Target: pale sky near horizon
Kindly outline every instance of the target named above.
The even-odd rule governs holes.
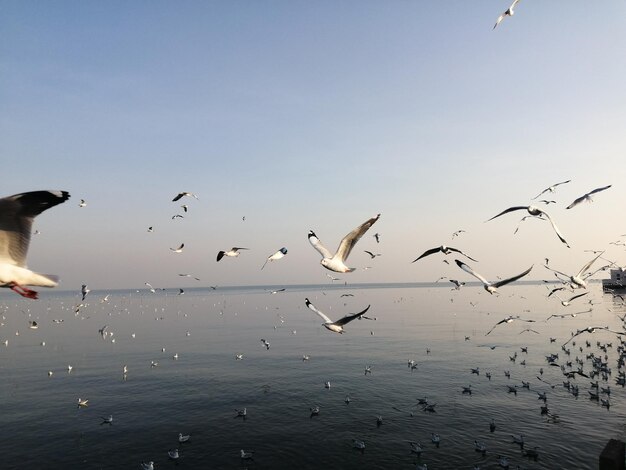
[[[574,274],[592,255],[583,250],[607,249],[606,256],[626,266],[625,247],[608,244],[626,233],[624,185],[626,169],[626,1],[518,2],[515,16],[491,28],[510,1],[327,1],[69,2],[0,1],[0,157],[3,180],[1,196],[39,189],[69,190],[71,200],[37,217],[28,260],[32,270],[60,275],[64,291],[87,283],[93,289],[187,286],[316,283],[329,282],[319,256],[306,239],[311,228],[332,252],[346,233],[379,212],[382,217],[356,246],[346,264],[363,270],[335,276],[352,283],[433,281],[441,275],[466,281],[475,280],[438,254],[411,264],[426,249],[448,243],[480,261],[470,264],[489,279],[514,275],[534,264],[529,280],[552,276],[541,265],[546,256],[555,268]],[[547,198],[558,201],[546,207],[572,247],[564,247],[546,221],[528,220],[513,234],[522,211],[484,222],[508,206],[525,205],[546,186],[570,179]],[[589,190],[613,184],[592,202],[566,211],[566,205]],[[216,252],[236,245],[251,248],[237,259],[215,260]],[[260,271],[265,258],[285,245],[289,255]],[[170,202],[179,191],[194,191],[200,198]],[[172,220],[183,202],[190,206],[184,219]],[[178,277],[178,272],[196,275],[202,282]],[[460,228],[468,231],[452,241],[451,234]],[[363,249],[383,254],[372,261]],[[181,255],[168,249],[186,243]],[[371,235],[381,233],[378,246]]]

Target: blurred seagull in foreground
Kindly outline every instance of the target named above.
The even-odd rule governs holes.
[[[329,330],[340,334],[344,333],[344,325],[354,320],[363,318],[371,320],[376,318],[365,317],[364,314],[370,309],[370,304],[362,311],[358,313],[352,314],[347,315],[340,319],[334,322],[326,315],[320,311],[310,302],[308,298],[305,298],[305,302],[306,306],[321,317],[324,321],[323,326]]]
[[[6,287],[26,298],[38,299],[38,293],[24,286],[54,287],[58,285],[58,277],[54,275],[36,273],[26,268],[26,258],[31,236],[31,230],[34,218],[45,210],[62,203],[69,199],[70,195],[65,191],[34,191],[6,197],[0,199],[0,287]]]
[[[217,255],[216,261],[219,262],[224,256],[229,257],[238,257],[240,253],[239,254],[239,250],[248,250],[248,248],[238,247],[234,247],[230,249],[232,250],[226,251],[219,251]]]
[[[375,217],[371,218],[353,230],[342,239],[335,254],[332,254],[328,249],[323,246],[321,242],[313,231],[309,231],[308,236],[309,241],[314,248],[321,254],[322,258],[320,264],[329,270],[342,273],[353,272],[356,268],[348,268],[345,263],[355,245],[364,234],[379,218],[380,214]]]
[[[544,217],[550,222],[554,230],[561,242],[565,244],[569,249],[569,245],[548,213],[535,206],[530,205],[528,206],[514,206],[507,209],[494,216],[486,221],[486,222],[490,221],[507,213],[519,210],[526,210],[531,216]]]
[[[470,267],[466,264],[458,260],[455,260],[455,263],[463,270],[480,280],[483,284],[484,289],[491,294],[497,292],[497,288],[517,280],[527,275],[532,270],[533,266],[532,266],[522,273],[507,279],[501,280],[497,282],[490,282],[486,280],[483,276],[476,272]]]
[[[502,22],[505,17],[509,16],[509,17],[514,15],[514,9],[517,4],[520,0],[514,0],[513,2],[507,10],[499,16],[493,28],[495,30],[496,27]]]
[[[565,208],[567,209],[571,209],[583,202],[585,201],[590,202],[592,202],[592,195],[610,188],[613,185],[608,185],[608,186],[597,188],[593,190],[574,200],[570,205]]]
[[[269,260],[271,263],[272,261],[277,260],[282,258],[286,255],[288,251],[287,248],[283,247],[268,257],[264,263],[261,269],[262,271]]]

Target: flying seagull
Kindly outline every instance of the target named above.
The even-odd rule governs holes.
[[[373,236],[378,244],[379,242],[380,244],[380,235],[379,233],[375,233]]]
[[[79,205],[80,208],[85,207],[87,204],[85,200],[83,199],[81,199]]]
[[[569,340],[565,342],[562,346],[565,346],[577,336],[584,333],[593,333],[597,330],[605,330],[618,335],[626,335],[626,331],[615,331],[608,328],[608,326],[598,326],[594,327],[588,327],[581,330],[579,328],[576,333],[571,336]]]
[[[569,248],[569,245],[560,232],[558,228],[547,212],[546,212],[535,206],[530,205],[528,206],[514,206],[509,208],[505,210],[493,217],[487,220],[487,222],[507,213],[519,210],[526,210],[532,216],[544,216],[551,224],[559,239]]]
[[[513,16],[515,12],[514,11],[515,6],[516,6],[519,1],[520,0],[514,0],[513,2],[507,10],[499,16],[493,28],[495,31],[495,28],[499,25],[502,20],[508,16]]]
[[[286,255],[288,251],[287,248],[283,247],[268,257],[262,267],[261,269],[262,271],[268,261],[272,261],[280,259]]]
[[[516,320],[527,322],[535,322],[535,320],[529,320],[521,319],[519,315],[517,316],[508,316],[505,318],[496,323],[485,335],[486,336],[488,335],[498,326],[505,323],[510,323]]]
[[[491,294],[497,292],[497,288],[512,282],[521,278],[525,276],[532,270],[533,266],[532,266],[522,273],[507,279],[501,280],[497,282],[492,283],[486,280],[483,276],[476,272],[470,267],[466,264],[460,261],[455,259],[455,263],[463,270],[480,280],[483,284],[484,289]]]
[[[6,287],[27,298],[38,299],[38,293],[24,286],[54,287],[58,285],[58,277],[54,275],[36,273],[26,268],[26,258],[30,241],[32,224],[35,217],[44,211],[68,200],[70,196],[67,191],[48,191],[44,190],[17,194],[0,199],[0,287]]]
[[[347,315],[340,319],[334,322],[326,315],[320,311],[310,302],[308,298],[305,298],[305,302],[306,306],[321,317],[324,321],[323,326],[329,330],[340,334],[344,334],[344,325],[354,320],[363,318],[371,320],[376,319],[374,318],[367,317],[363,315],[370,309],[370,304],[362,311],[358,313],[352,314]]]
[[[216,261],[219,262],[224,256],[231,257],[238,257],[240,253],[239,254],[239,250],[248,250],[248,248],[238,247],[234,247],[230,249],[232,250],[226,251],[219,251],[217,255]]]
[[[177,248],[171,248],[169,249],[175,253],[182,253],[184,247],[184,243],[180,243],[182,244]]]
[[[373,259],[378,256],[381,256],[381,254],[374,253],[370,251],[366,250],[363,251],[368,254],[371,258],[372,259]]]
[[[321,242],[313,231],[309,231],[308,236],[309,241],[314,248],[323,256],[320,264],[329,270],[343,273],[355,271],[355,268],[349,268],[344,264],[350,253],[356,244],[363,235],[379,218],[380,214],[375,217],[371,218],[353,230],[342,239],[336,252],[334,255],[327,249],[323,246]]]
[[[547,192],[552,193],[554,193],[557,186],[565,184],[570,182],[572,180],[569,180],[557,183],[556,183],[552,185],[545,189],[532,199],[533,201],[542,195]]]
[[[575,275],[568,275],[557,270],[550,268],[547,264],[545,265],[546,269],[550,270],[559,275],[563,276],[573,285],[577,287],[586,288],[587,286],[586,280],[588,276],[584,276],[585,273],[591,266],[604,252],[602,252],[582,267],[580,271]]]
[[[179,200],[183,197],[185,196],[192,197],[196,199],[198,199],[198,196],[190,192],[181,192],[175,196],[172,200],[172,202],[175,202]]]
[[[81,291],[82,296],[82,300],[83,302],[90,291],[90,290],[86,284],[82,284]]]
[[[475,262],[477,261],[456,248],[449,247],[445,245],[427,250],[412,262],[413,263],[425,257],[438,252],[441,252],[447,255],[453,252],[459,253],[462,255]]]
[[[608,185],[608,186],[597,188],[593,190],[574,200],[570,205],[565,208],[567,209],[571,209],[578,205],[579,204],[585,201],[592,202],[592,195],[610,188],[613,185]]]

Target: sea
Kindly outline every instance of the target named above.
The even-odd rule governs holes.
[[[623,332],[625,304],[595,283],[588,287],[589,294],[564,307],[556,297],[546,297],[554,284],[520,283],[504,286],[493,296],[474,283],[458,289],[443,281],[419,284],[319,285],[195,288],[155,290],[91,291],[83,302],[77,291],[42,290],[38,301],[23,299],[7,290],[0,297],[0,469],[140,469],[142,463],[153,462],[154,469],[415,469],[498,469],[501,457],[507,458],[511,469],[594,469],[608,439],[626,440],[626,392],[618,383],[621,336],[607,330],[571,335],[593,325]],[[305,306],[306,298],[333,320],[369,307],[368,318],[349,322],[341,335],[323,328],[323,320]],[[563,371],[579,369],[590,375],[594,357],[608,365],[604,375],[565,377]],[[610,405],[591,399],[590,391],[598,393]],[[432,412],[417,403],[420,398],[434,405]],[[421,444],[421,455],[411,451],[411,442]],[[485,445],[486,453],[475,450],[475,440]],[[190,436],[188,443],[179,443],[179,433]],[[173,460],[167,454],[178,448],[179,459]],[[544,392],[549,413],[542,413]],[[355,440],[364,442],[365,449],[355,448]],[[440,435],[438,447],[432,441],[432,434]],[[572,385],[580,387],[578,397],[572,393]],[[78,399],[88,400],[87,406],[77,406]],[[523,434],[524,446],[513,442]],[[253,456],[242,460],[241,450]],[[509,316],[515,321],[498,323]]]

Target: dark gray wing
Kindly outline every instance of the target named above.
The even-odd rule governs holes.
[[[532,266],[522,273],[507,279],[492,283],[492,286],[496,288],[500,287],[507,284],[515,281],[529,274],[532,269],[534,265]]]
[[[369,309],[371,305],[368,305],[364,310],[358,313],[352,314],[347,315],[340,319],[335,322],[334,321],[335,325],[341,326],[345,325],[353,320],[358,318],[364,315]]]
[[[437,247],[425,251],[424,253],[414,260],[411,262],[413,263],[425,257],[438,252],[442,251],[441,248],[442,247]],[[457,250],[456,250],[454,251],[459,251]]]

